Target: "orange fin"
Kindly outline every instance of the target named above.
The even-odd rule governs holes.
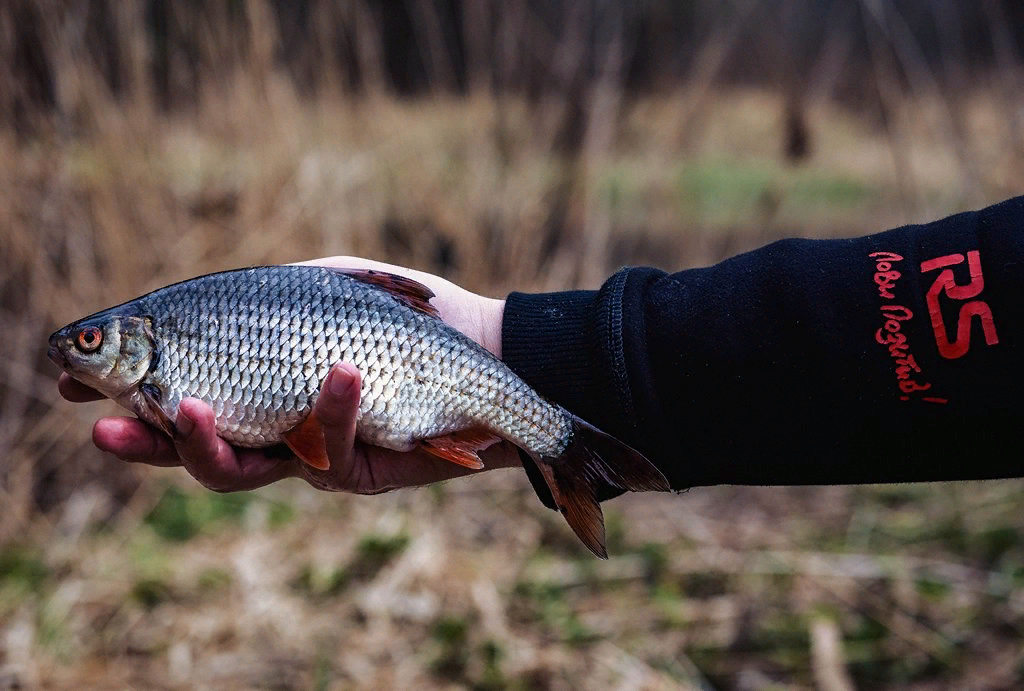
[[[440,312],[428,301],[436,295],[429,288],[418,282],[405,277],[380,271],[367,269],[333,269],[352,278],[379,288],[387,292],[400,301],[410,307],[433,317],[440,318]]]
[[[326,446],[323,427],[314,415],[310,414],[303,422],[282,435],[284,441],[299,459],[314,468],[321,470],[327,470],[330,466]]]
[[[500,438],[484,430],[474,429],[466,429],[450,434],[421,441],[422,448],[429,453],[454,463],[476,470],[483,469],[484,465],[477,452],[487,448],[500,441]]]

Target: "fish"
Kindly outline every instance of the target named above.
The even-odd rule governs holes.
[[[484,468],[478,452],[504,439],[521,449],[536,466],[550,490],[556,507],[579,538],[596,556],[607,558],[604,523],[598,497],[602,485],[626,491],[669,491],[667,479],[644,455],[542,396],[488,350],[441,320],[430,289],[408,278],[376,270],[291,265],[251,267],[209,274],[173,284],[68,324],[50,335],[48,357],[72,377],[121,405],[173,438],[179,402],[188,396],[202,400],[213,408],[218,436],[239,447],[260,448],[285,443],[300,460],[320,470],[330,468],[322,427],[311,411],[332,364],[351,362],[362,374],[356,436],[361,442],[401,452],[417,449],[472,469]]]

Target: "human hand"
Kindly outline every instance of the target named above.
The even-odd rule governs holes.
[[[312,468],[279,447],[268,449],[245,449],[233,447],[216,435],[212,408],[197,399],[184,399],[179,406],[178,419],[179,436],[173,440],[135,417],[104,417],[95,424],[92,438],[97,447],[127,461],[159,466],[183,466],[196,480],[209,489],[222,492],[254,489],[287,477],[300,477],[317,489],[372,494],[398,488],[424,485],[475,472],[421,451],[399,452],[363,444],[354,438],[360,391],[359,371],[351,364],[339,363],[332,367],[312,412],[323,426],[331,468],[323,471]],[[445,321],[500,357],[502,301],[481,297],[434,275],[354,257],[331,257],[302,263],[314,265],[377,270],[403,275],[425,284],[436,294],[432,301]],[[480,453],[487,469],[521,465],[515,447],[503,442]],[[59,392],[69,401],[80,402],[102,399],[102,395],[62,373],[58,383]]]

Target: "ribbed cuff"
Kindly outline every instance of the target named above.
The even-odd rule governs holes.
[[[643,341],[642,330],[642,316],[625,314],[625,304],[642,305],[642,292],[648,282],[664,274],[652,269],[623,269],[610,278],[599,291],[578,291],[542,294],[512,293],[506,301],[502,333],[502,354],[508,365],[538,392],[592,424],[627,443],[636,445],[637,419],[630,383],[626,352],[628,345],[643,348],[632,341]],[[549,490],[530,458],[522,453],[524,467],[541,501],[554,509]],[[622,490],[605,484],[597,489],[600,502],[618,496]]]
[[[597,295],[596,291],[572,291],[568,292],[535,294],[513,293],[506,298],[502,327],[502,358],[519,376],[542,395],[572,411],[586,390],[593,371],[588,324]],[[523,466],[541,502],[550,509],[556,508],[549,489],[532,459],[521,451]]]

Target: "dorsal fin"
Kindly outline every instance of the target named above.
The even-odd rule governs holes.
[[[332,270],[384,290],[403,303],[410,307],[433,317],[440,318],[440,314],[436,307],[430,304],[429,300],[435,296],[434,292],[424,285],[406,277],[370,269],[338,269],[332,268]]]

